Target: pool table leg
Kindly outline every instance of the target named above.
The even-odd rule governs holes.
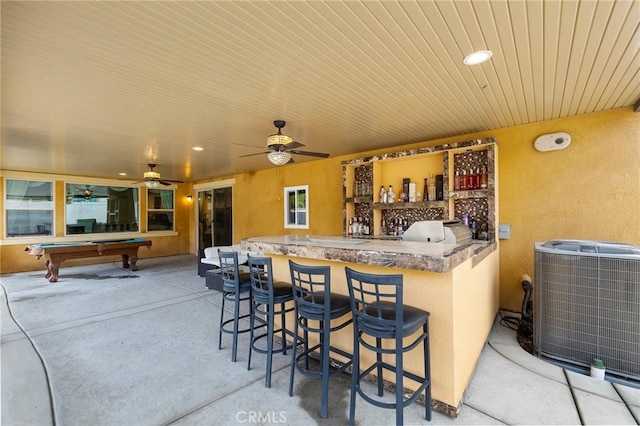
[[[58,281],[60,263],[55,263],[48,259],[45,263],[47,270],[47,272],[45,276],[49,281],[49,282],[54,283]]]
[[[131,270],[133,271],[137,271],[138,269],[136,262],[137,264],[138,256],[135,254],[133,254],[129,256],[129,257],[131,265]]]
[[[139,257],[135,254],[123,254],[121,255],[123,264],[123,268],[129,268],[133,271],[137,271],[138,269],[137,265],[136,265],[138,258]]]

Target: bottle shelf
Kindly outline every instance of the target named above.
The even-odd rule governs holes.
[[[350,203],[348,202],[355,203],[370,203],[374,200],[372,196],[367,196],[369,197],[345,197],[344,200],[345,202]]]
[[[495,141],[492,137],[481,140],[473,140],[415,150],[388,153],[371,157],[349,160],[342,163],[344,197],[343,202],[343,225],[346,234],[349,219],[358,217],[370,219],[373,238],[380,238],[380,229],[383,221],[399,219],[406,220],[411,224],[423,220],[448,220],[449,218],[466,216],[480,225],[486,224],[489,238],[493,237],[496,231],[495,214],[497,189],[495,185]],[[444,200],[425,201],[407,202],[381,203],[379,188],[386,190],[391,184],[396,197],[407,191],[405,179],[417,185],[409,191],[415,190],[416,196],[424,194],[424,177],[442,175],[442,192]],[[457,182],[473,186],[478,189],[453,190]],[[427,188],[435,181],[429,177]],[[383,238],[398,236],[384,235]],[[486,188],[478,187],[486,184]]]
[[[386,210],[399,209],[425,209],[443,207],[445,206],[445,201],[441,200],[436,201],[418,202],[407,202],[385,203],[378,203],[380,202],[373,203],[373,208],[376,209]]]
[[[474,190],[455,190],[454,193],[456,194],[454,198],[457,199],[467,199],[482,198],[486,198],[489,194],[489,189],[476,189]]]

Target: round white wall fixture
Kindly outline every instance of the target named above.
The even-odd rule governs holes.
[[[561,150],[565,148],[571,143],[571,137],[568,133],[560,132],[558,133],[554,133],[542,135],[535,139],[534,145],[535,149],[542,152],[550,151]]]

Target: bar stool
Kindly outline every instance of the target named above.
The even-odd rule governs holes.
[[[309,266],[301,265],[289,260],[291,279],[295,303],[295,322],[293,336],[293,345],[296,349],[300,343],[304,347],[300,355],[294,349],[290,374],[289,395],[293,395],[294,374],[296,370],[308,377],[321,379],[322,383],[321,410],[321,418],[328,418],[328,393],[329,377],[340,374],[351,365],[351,354],[330,345],[330,334],[345,327],[353,322],[350,312],[350,299],[346,296],[330,292],[330,266]],[[330,372],[330,352],[336,353],[348,359],[343,365]],[[318,349],[320,356],[320,371],[313,371],[309,365],[309,356]],[[309,348],[309,333],[319,333],[319,343]],[[338,324],[331,326],[331,320],[339,320]],[[303,337],[300,341],[299,328],[303,330]]]
[[[431,421],[431,392],[429,338],[429,312],[403,304],[403,274],[383,275],[360,273],[346,266],[346,275],[354,321],[354,342],[349,424],[353,426],[355,419],[355,401],[357,392],[365,401],[379,407],[396,409],[396,424],[403,425],[403,408],[416,400],[424,390],[426,410],[425,416],[427,420]],[[385,402],[367,395],[360,386],[360,381],[376,369],[379,398],[383,396],[383,370],[389,370],[395,373],[396,394],[395,403]],[[424,360],[424,377],[419,376],[403,369],[403,354],[417,347],[422,343]],[[360,345],[376,353],[376,361],[362,372],[360,370]],[[420,384],[419,388],[404,400],[404,377],[406,377]],[[383,361],[382,354],[392,354],[395,358],[395,366]],[[405,346],[402,339],[411,336],[421,329],[420,333],[412,342]],[[383,338],[393,344],[382,346]],[[371,338],[375,338],[375,344],[370,343]]]
[[[252,350],[267,355],[265,386],[271,388],[272,362],[273,353],[282,353],[286,356],[286,351],[293,347],[287,345],[286,334],[292,335],[286,329],[286,314],[295,310],[292,303],[288,309],[285,305],[293,300],[293,292],[291,284],[287,282],[273,281],[272,266],[272,260],[268,257],[256,257],[248,256],[248,264],[252,287],[252,307],[250,315],[250,341],[248,363],[248,369],[251,369],[251,360]],[[281,348],[277,349],[272,348],[275,333],[281,333]],[[255,343],[264,338],[268,341],[266,350],[258,347]],[[274,330],[274,319],[276,315],[280,315],[281,325],[280,329]],[[256,330],[266,327],[267,331],[256,336]]]
[[[234,251],[227,252],[219,251],[220,267],[220,273],[223,281],[222,296],[222,305],[220,319],[219,342],[219,349],[222,349],[222,337],[223,333],[232,334],[232,362],[236,362],[237,354],[237,347],[238,333],[250,332],[250,327],[243,329],[239,329],[239,320],[250,317],[250,313],[240,315],[240,303],[244,301],[251,303],[251,280],[249,274],[239,272],[238,253]],[[225,320],[225,302],[234,302],[233,317]]]

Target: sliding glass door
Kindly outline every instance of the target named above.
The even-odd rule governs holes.
[[[202,189],[197,192],[198,252],[202,253],[205,247],[228,246],[233,244],[233,222],[232,199],[232,186],[218,188]]]

